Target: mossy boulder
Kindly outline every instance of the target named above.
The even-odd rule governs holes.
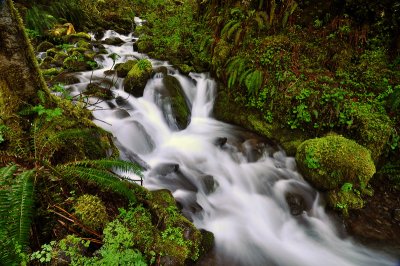
[[[90,70],[90,68],[84,60],[81,60],[73,56],[70,56],[66,58],[63,63],[64,67],[69,70],[75,72],[79,71],[83,71]]]
[[[93,45],[87,41],[85,40],[79,40],[76,44],[77,47],[86,49],[89,50],[87,49],[92,49],[93,47]]]
[[[128,74],[129,72],[138,61],[139,60],[129,60],[123,63],[119,63],[115,65],[114,69],[116,70],[117,74],[117,76],[121,78],[125,78]]]
[[[128,73],[124,81],[124,87],[125,91],[131,94],[136,97],[140,97],[143,96],[143,92],[149,78],[150,78],[152,71],[152,67],[151,62],[146,59],[141,59],[136,63]]]
[[[44,52],[54,47],[54,44],[51,43],[47,41],[45,41],[41,43],[37,46],[36,51],[39,52]]]
[[[327,193],[327,198],[329,206],[335,209],[340,210],[342,211],[344,215],[348,216],[348,210],[353,209],[360,209],[364,207],[364,201],[361,197],[359,192],[354,191],[351,189],[347,190],[343,189],[335,189],[337,190],[332,190]]]
[[[91,36],[87,33],[83,32],[79,32],[77,33],[76,33],[64,36],[63,39],[66,43],[70,43],[73,44],[78,42],[82,40],[85,41],[89,41],[91,40]]]
[[[346,182],[348,182],[360,187],[365,187],[376,171],[374,163],[371,157],[370,151],[366,148],[358,144],[354,141],[338,135],[330,135],[325,137],[306,140],[298,147],[296,155],[296,161],[301,172],[306,180],[310,182],[315,187],[322,190],[329,190],[336,189]]]
[[[60,74],[62,71],[62,69],[54,68],[48,68],[50,69],[46,69],[41,71],[44,76],[54,76]]]
[[[165,98],[170,101],[172,112],[177,124],[180,129],[184,129],[188,125],[190,117],[190,111],[189,107],[186,102],[183,90],[178,80],[172,76],[168,75],[163,78],[163,83],[166,89],[167,93]]]
[[[68,56],[69,55],[63,52],[59,52],[54,56],[54,60],[51,62],[54,64],[58,67],[59,67],[63,66],[64,62],[64,61]]]
[[[103,99],[109,100],[113,98],[113,94],[110,88],[111,88],[112,84],[109,85],[109,84],[98,82],[92,82],[86,87],[86,91],[83,93],[86,95],[95,97]]]
[[[135,48],[137,48],[137,51],[143,53],[148,53],[153,51],[154,49],[154,47],[151,41],[145,40],[141,40],[139,39],[135,44]]]
[[[109,37],[111,38],[106,38],[103,42],[108,45],[116,45],[114,46],[122,45],[124,42],[121,38],[117,37]]]

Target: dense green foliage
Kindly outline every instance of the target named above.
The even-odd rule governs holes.
[[[262,119],[262,123],[271,124],[275,127],[298,131],[307,138],[321,136],[330,131],[334,131],[354,140],[373,151],[373,158],[377,164],[393,160],[389,172],[398,171],[400,122],[398,97],[400,92],[400,41],[398,37],[400,1],[327,1],[323,3],[316,1],[301,1],[298,6],[294,1],[209,1],[185,1],[179,5],[172,1],[164,1],[167,8],[154,16],[152,11],[144,14],[149,23],[137,30],[140,34],[139,49],[155,57],[170,60],[184,71],[211,70],[220,82],[221,95],[229,96],[228,105],[233,101]],[[256,121],[239,121],[253,130]],[[150,1],[149,7],[155,8],[160,1]],[[281,137],[267,135],[281,139],[287,138]]]
[[[285,134],[276,138],[289,142],[294,153],[300,145],[299,159],[311,178],[329,175],[335,183],[331,186],[315,185],[329,190],[328,201],[332,207],[343,211],[364,206],[363,195],[370,193],[366,184],[375,171],[373,160],[384,180],[400,189],[400,40],[397,35],[400,23],[400,2],[385,0],[308,1],[234,0],[227,1],[201,0],[67,0],[57,1],[41,0],[27,1],[19,0],[28,34],[35,44],[47,39],[36,48],[49,56],[39,63],[43,73],[61,99],[49,101],[39,92],[37,105],[28,107],[14,117],[24,117],[26,124],[19,125],[25,132],[0,124],[0,164],[5,167],[0,169],[0,256],[3,262],[11,265],[28,260],[26,253],[31,223],[46,221],[39,236],[43,249],[33,253],[30,260],[45,263],[69,263],[75,265],[159,264],[169,260],[178,265],[198,258],[202,251],[199,232],[195,230],[189,237],[185,229],[194,226],[180,215],[170,195],[146,193],[121,179],[114,170],[140,172],[137,166],[105,157],[105,150],[110,148],[106,134],[91,126],[84,128],[73,119],[89,117],[71,106],[71,100],[84,107],[83,95],[74,98],[54,79],[61,73],[97,69],[90,36],[83,32],[75,33],[71,24],[78,30],[98,31],[110,29],[126,32],[134,30],[133,18],[135,14],[147,21],[134,31],[141,37],[134,47],[152,57],[169,61],[183,72],[210,70],[219,83],[220,94],[228,97],[222,101],[227,111],[233,105],[247,112],[240,121],[245,126],[271,137],[270,132]],[[128,64],[116,66],[117,76],[143,77],[142,84],[151,74],[151,65],[148,60],[133,60]],[[337,137],[329,144],[319,139],[316,145],[301,144],[304,139],[323,136],[332,130],[356,141],[337,146],[342,139]],[[64,217],[63,224],[75,223],[71,231],[56,226],[55,217]],[[81,198],[75,200],[75,189],[79,195],[94,194],[100,196],[96,200],[91,195],[88,204]],[[106,192],[121,196],[104,205],[99,199],[105,199]],[[56,237],[48,232],[54,227],[60,240],[49,242]],[[111,97],[108,89],[100,91],[102,98]],[[356,142],[372,151],[372,161],[367,150],[357,146]],[[182,101],[175,104],[178,109],[183,107]],[[35,190],[40,190],[42,195],[34,195]],[[116,206],[125,208],[116,213]],[[126,199],[135,204],[128,207]],[[37,196],[43,203],[34,202]],[[345,156],[337,158],[339,151]]]

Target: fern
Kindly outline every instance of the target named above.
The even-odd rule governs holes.
[[[90,167],[79,166],[79,162],[74,165],[64,165],[56,166],[55,170],[65,178],[74,180],[77,179],[82,179],[86,181],[93,182],[102,187],[108,188],[124,196],[132,202],[136,202],[136,197],[132,190],[131,190],[120,180],[119,176],[111,172],[104,169],[88,168]]]
[[[17,165],[11,165],[0,169],[0,260],[7,265],[15,265],[19,264],[19,256],[21,252],[23,252],[28,242],[29,233],[32,213],[34,191],[32,178],[34,174],[34,170],[24,171],[18,175],[14,176],[17,170]]]
[[[34,170],[28,170],[30,171],[25,171],[21,174],[19,176],[16,183],[12,185],[12,193],[10,202],[14,208],[11,215],[14,221],[12,231],[13,235],[16,239],[19,244],[24,246],[28,244],[28,240],[30,225],[32,214],[33,200],[34,190],[32,178],[34,174]]]
[[[247,89],[250,94],[253,95],[257,94],[258,92],[261,88],[263,84],[263,72],[259,70],[255,70],[251,72],[246,76],[245,83]]]
[[[66,165],[73,165],[78,166],[89,167],[106,170],[111,169],[120,170],[118,171],[127,172],[132,172],[141,177],[142,177],[142,172],[140,167],[136,164],[129,162],[121,160],[109,159],[102,159],[98,160],[87,160],[75,162]]]
[[[228,61],[227,73],[229,77],[228,82],[228,88],[231,88],[236,85],[238,81],[238,76],[240,80],[241,75],[246,71],[246,70],[248,62],[247,59],[240,57],[235,57]]]

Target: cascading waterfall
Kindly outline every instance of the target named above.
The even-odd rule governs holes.
[[[162,98],[159,91],[164,86],[162,82],[165,74],[157,73],[147,83],[143,97],[136,98],[123,91],[123,79],[104,75],[104,71],[111,69],[114,63],[119,63],[134,58],[148,58],[144,55],[132,50],[133,35],[121,35],[108,30],[102,40],[111,36],[120,37],[125,43],[121,46],[104,45],[109,54],[116,53],[121,57],[114,61],[106,56],[98,60],[104,68],[90,72],[80,72],[78,76],[81,82],[68,87],[74,93],[79,93],[93,80],[110,79],[113,85],[112,90],[117,99],[97,103],[93,110],[96,124],[113,133],[124,159],[137,159],[149,168],[145,173],[144,186],[151,190],[166,188],[170,190],[182,208],[183,213],[192,220],[197,227],[214,232],[216,243],[215,253],[217,257],[215,263],[221,265],[363,265],[395,265],[395,260],[378,252],[367,249],[342,236],[336,226],[324,211],[319,195],[302,177],[297,171],[294,158],[286,156],[284,151],[260,137],[228,124],[215,120],[211,115],[216,92],[216,83],[206,74],[192,74],[188,77],[181,74],[165,62],[149,59],[154,67],[165,66],[168,70],[168,74],[176,78],[182,87],[187,102],[191,110],[190,124],[184,129],[180,129],[175,120],[170,103]]]

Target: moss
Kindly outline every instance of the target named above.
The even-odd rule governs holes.
[[[52,68],[48,69],[42,70],[42,74],[46,76],[53,76],[57,75],[62,72],[62,69]]]
[[[348,211],[352,209],[360,209],[364,207],[364,202],[360,195],[353,191],[351,191],[333,190],[328,192],[328,202],[331,207],[336,209],[342,211],[343,214],[347,216],[348,215]]]
[[[353,130],[357,142],[363,145],[373,151],[372,155],[374,160],[377,161],[382,154],[391,136],[392,131],[392,127],[390,119],[385,113],[378,112],[374,111],[370,105],[365,105],[361,104],[357,105],[353,108],[354,112],[354,126],[355,130]]]
[[[75,213],[82,223],[87,226],[95,230],[100,230],[104,228],[109,219],[106,209],[104,204],[99,197],[92,195],[85,194],[79,197],[74,205]]]
[[[52,48],[51,48],[47,50],[46,51],[47,56],[54,57],[59,51],[60,50],[54,47]]]
[[[87,50],[90,49],[92,49],[92,45],[88,42],[84,40],[79,40],[76,44],[78,48],[83,48]]]
[[[137,62],[137,60],[129,60],[123,63],[120,63],[115,65],[114,68],[117,72],[117,76],[121,78],[125,78],[129,72]]]
[[[296,162],[303,175],[311,184],[320,189],[325,190],[329,190],[337,188],[347,181],[360,187],[365,187],[375,172],[375,166],[369,150],[353,141],[340,136],[331,135],[326,137],[311,139],[303,142],[298,148],[296,155]]]
[[[167,90],[169,94],[167,97],[170,99],[171,104],[172,112],[179,128],[182,129],[188,125],[190,116],[190,111],[185,99],[183,91],[179,82],[175,77],[168,75],[163,78],[163,83]]]
[[[54,44],[51,43],[47,41],[45,41],[41,43],[37,46],[36,51],[39,52],[44,52],[52,48],[54,48]]]
[[[126,91],[130,93],[134,96],[136,97],[140,97],[143,95],[143,91],[147,82],[147,81],[150,77],[150,76],[152,69],[151,62],[146,59],[141,59],[134,65],[128,73],[124,81],[124,87]]]
[[[65,68],[71,71],[83,71],[90,70],[90,67],[86,62],[83,56],[77,56],[73,55],[66,58],[63,63]]]
[[[83,32],[79,32],[77,33],[63,36],[63,40],[67,43],[76,43],[82,40],[85,41],[89,41],[91,40],[91,36],[87,33]]]

